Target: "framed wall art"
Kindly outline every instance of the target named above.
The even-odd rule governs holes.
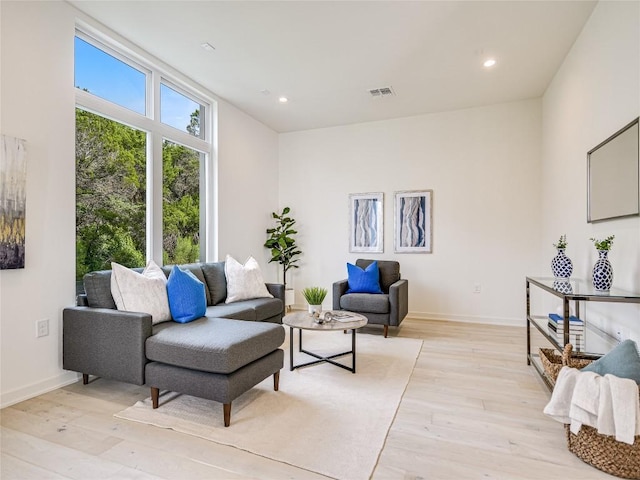
[[[26,200],[26,164],[25,141],[17,138],[1,135],[0,140],[0,269],[20,269],[25,267],[25,222]]]
[[[349,194],[350,210],[350,220],[349,224],[350,232],[349,236],[350,240],[350,252],[382,253],[384,251],[383,208],[383,193]]]
[[[433,190],[422,190],[420,191],[401,191],[395,193],[394,218],[394,253],[431,253],[433,236],[432,225]]]
[[[587,153],[588,188],[587,193],[587,221],[591,223],[631,216],[640,215],[640,162],[639,119],[637,118],[595,147]]]

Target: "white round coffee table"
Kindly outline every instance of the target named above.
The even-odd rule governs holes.
[[[355,374],[356,370],[356,330],[367,324],[367,318],[356,313],[345,311],[334,311],[322,312],[321,317],[326,316],[327,314],[340,317],[327,322],[318,323],[315,318],[307,312],[298,311],[293,313],[288,314],[283,317],[283,324],[290,327],[290,370],[322,363],[328,363],[350,371]],[[351,330],[352,336],[352,346],[350,351],[343,352],[327,356],[322,356],[310,351],[302,349],[302,330],[326,331]],[[298,329],[299,333],[299,340],[298,351],[316,358],[317,360],[296,365],[294,363],[293,357],[294,329]],[[352,358],[352,366],[350,367],[334,361],[332,359],[351,354]]]

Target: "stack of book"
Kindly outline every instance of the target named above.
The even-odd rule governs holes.
[[[569,321],[569,341],[573,346],[575,351],[581,351],[584,347],[584,321],[574,316],[570,316]],[[549,335],[555,339],[560,345],[564,345],[564,318],[557,314],[551,313],[549,314],[548,329]]]

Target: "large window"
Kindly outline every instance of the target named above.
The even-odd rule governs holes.
[[[163,260],[164,264],[180,264],[194,262],[200,259],[200,194],[201,190],[200,173],[203,158],[203,154],[184,146],[165,140],[163,144]]]
[[[109,268],[112,261],[131,267],[141,267],[150,259],[166,264],[195,262],[206,259],[208,230],[206,220],[209,210],[211,161],[213,157],[211,123],[211,103],[184,83],[178,83],[140,58],[130,58],[117,46],[78,31],[75,40],[76,132],[76,222],[77,280],[90,271]]]
[[[108,268],[112,260],[128,266],[139,266],[145,264],[146,234],[146,133],[77,108],[76,113],[76,271],[78,279],[88,272]]]

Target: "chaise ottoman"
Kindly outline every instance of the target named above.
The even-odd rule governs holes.
[[[203,317],[187,324],[165,322],[153,326],[153,334],[146,339],[145,349],[148,362],[145,367],[145,384],[150,386],[153,408],[158,408],[160,390],[169,390],[224,403],[224,427],[230,426],[231,402],[236,398],[271,375],[274,375],[274,390],[278,390],[279,371],[283,366],[284,353],[279,347],[284,343],[285,335],[283,327],[277,324],[234,320],[230,319]]]

